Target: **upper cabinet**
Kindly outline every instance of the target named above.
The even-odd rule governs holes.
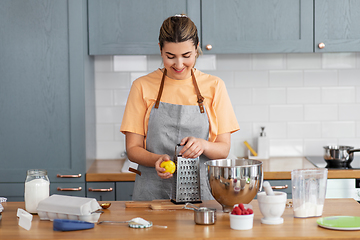
[[[356,0],[340,1],[342,0],[314,0],[315,8],[315,21],[314,30],[315,34],[314,49],[315,52],[353,52],[360,51],[360,1]]]
[[[254,0],[229,0],[225,1],[217,0],[123,0],[89,0],[89,55],[145,54],[159,54],[158,39],[159,30],[163,20],[170,16],[181,13],[186,13],[198,27],[201,48],[205,54],[254,53],[322,52],[337,52],[360,51],[360,18],[360,0]],[[324,43],[325,47],[321,49],[318,47],[320,43]]]
[[[312,28],[313,20],[313,4],[312,0],[241,0],[222,1],[214,0],[202,1],[201,9],[202,17],[202,47],[204,53],[218,54],[225,53],[265,53],[288,52],[312,52],[313,34]]]
[[[195,25],[200,26],[200,0],[114,0],[88,0],[89,30],[89,54],[94,55],[138,54],[159,54],[158,37],[161,24],[168,17],[176,14],[187,13],[189,17],[195,20]]]

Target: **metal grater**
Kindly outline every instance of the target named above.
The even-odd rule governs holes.
[[[186,202],[195,203],[201,203],[200,178],[200,162],[199,158],[184,158],[177,153],[184,147],[178,144],[175,148],[175,152],[174,161],[176,165],[176,171],[174,174],[175,182],[174,180],[174,185],[172,189],[172,197],[171,201],[175,203],[188,203]]]

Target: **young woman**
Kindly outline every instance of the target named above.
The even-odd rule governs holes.
[[[162,161],[172,160],[177,143],[184,146],[180,153],[184,158],[195,158],[200,157],[201,195],[202,200],[213,199],[207,185],[206,175],[204,162],[210,159],[222,159],[228,156],[231,143],[231,133],[240,130],[224,83],[220,78],[206,74],[194,68],[196,60],[200,53],[198,33],[195,25],[186,15],[176,15],[166,19],[160,28],[159,41],[160,52],[163,60],[164,68],[155,71],[134,81],[130,91],[120,131],[126,135],[126,149],[128,157],[131,161],[139,164],[138,169],[142,174],[136,176],[133,200],[170,199],[174,180],[171,173],[164,173],[165,169],[160,167]]]

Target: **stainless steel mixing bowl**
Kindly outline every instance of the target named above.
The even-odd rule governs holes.
[[[263,179],[263,175],[262,162],[257,160],[245,159],[220,159],[218,160],[211,160],[206,162],[205,164],[207,168],[207,180],[210,191],[215,200],[221,204],[224,212],[230,212],[235,204],[242,203],[246,204],[252,201],[256,195],[258,191],[261,191]]]

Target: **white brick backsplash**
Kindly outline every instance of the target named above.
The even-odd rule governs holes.
[[[337,70],[305,70],[304,73],[304,85],[307,86],[334,86],[338,85],[338,79],[337,74],[338,76]]]
[[[284,70],[280,71],[269,71],[270,85],[272,87],[299,87],[303,86],[304,83],[303,78],[303,71],[297,70]]]
[[[120,71],[127,71],[125,72],[134,71],[147,71],[147,56],[139,55],[120,55],[118,56],[114,56],[114,70],[115,72]]]
[[[338,145],[338,144],[337,140],[332,138],[333,139],[328,138],[330,139],[314,139],[304,140],[304,155],[311,156],[322,156],[324,153],[324,146],[333,145]]]
[[[235,113],[239,122],[242,121],[246,121],[244,122],[251,121],[268,121],[269,119],[269,110],[268,106],[259,105],[249,106],[244,106],[238,105],[240,106],[235,106]]]
[[[107,72],[108,73],[98,72],[100,73],[95,73],[95,88],[98,89],[117,89],[122,88],[129,89],[130,85],[130,77],[129,73],[125,73]]]
[[[268,71],[242,71],[240,72],[236,71],[234,77],[235,83],[235,87],[268,87],[268,81],[269,83],[268,76]]]
[[[253,97],[252,95],[253,100],[253,104],[285,104],[286,102],[286,89],[284,88],[254,88],[253,91]]]
[[[356,149],[360,148],[360,139],[358,138],[346,138],[342,139],[339,139],[338,144],[338,145],[351,146],[355,148]],[[354,154],[359,156],[360,158],[360,153],[356,152]]]
[[[95,91],[96,101],[96,106],[112,106],[114,102],[113,90],[106,90],[100,89]]]
[[[125,106],[126,104],[129,92],[129,90],[125,90],[121,89],[122,90],[114,90],[114,105],[117,106]]]
[[[285,54],[254,54],[253,57],[253,69],[258,70],[262,70],[266,69],[268,70],[281,69],[286,69],[286,61]]]
[[[339,70],[339,85],[346,86],[360,86],[360,69],[350,69],[346,70]],[[360,63],[360,60],[359,61]]]
[[[290,69],[321,69],[322,65],[322,54],[318,53],[298,53],[294,54],[287,54],[287,68]]]
[[[98,141],[114,141],[114,137],[115,133],[113,128],[114,128],[112,123],[110,124],[97,124],[96,127],[96,136]]]
[[[292,104],[298,104],[303,103],[301,104],[312,103],[320,103],[321,101],[321,89],[319,88],[288,88],[287,93],[287,103]]]
[[[270,156],[274,156],[278,157],[285,156],[303,156],[303,141],[301,140],[293,139],[295,140],[290,139],[282,140],[273,139],[271,140],[270,141]]]
[[[232,140],[230,154],[240,157],[247,156],[248,152],[243,142],[247,141],[256,148],[260,127],[265,125],[265,130],[270,141],[270,156],[286,156],[323,155],[323,146],[343,144],[358,147],[360,146],[360,53],[290,53],[286,54],[230,54],[204,55],[199,58],[196,67],[201,71],[220,77],[224,81],[241,130],[231,135]],[[97,159],[119,159],[125,150],[125,135],[119,131],[126,102],[131,85],[134,80],[159,68],[163,67],[161,55],[141,56],[95,56],[95,77],[97,144]]]
[[[353,87],[326,87],[322,88],[322,102],[325,103],[354,103],[355,101],[355,88]]]
[[[355,68],[356,66],[356,58],[355,53],[324,53],[323,52],[322,57],[323,68],[334,68],[338,69],[345,68]]]
[[[242,70],[251,70],[252,67],[251,54],[221,54],[217,55],[217,70],[237,71]]]
[[[251,104],[252,102],[252,92],[250,88],[230,88],[229,90],[228,88],[228,93],[233,106],[233,107],[238,105]]]
[[[216,70],[216,55],[202,55],[196,60],[196,64],[195,67],[201,71],[212,70]]]
[[[339,120],[350,120],[348,121],[355,120],[360,120],[360,104],[340,104],[339,107]]]
[[[281,106],[270,106],[270,121],[296,121],[303,120],[303,106],[301,105],[283,105]]]
[[[305,105],[304,108],[304,120],[307,121],[326,121],[337,120],[338,118],[338,110],[337,105]]]
[[[319,122],[289,122],[287,127],[288,129],[288,137],[291,138],[317,138],[321,138],[321,123]]]
[[[97,144],[97,158],[100,159],[118,159],[122,158],[122,154],[125,150],[125,143],[122,141],[98,141]]]
[[[323,122],[322,127],[322,137],[327,138],[348,138],[355,137],[355,122]]]

